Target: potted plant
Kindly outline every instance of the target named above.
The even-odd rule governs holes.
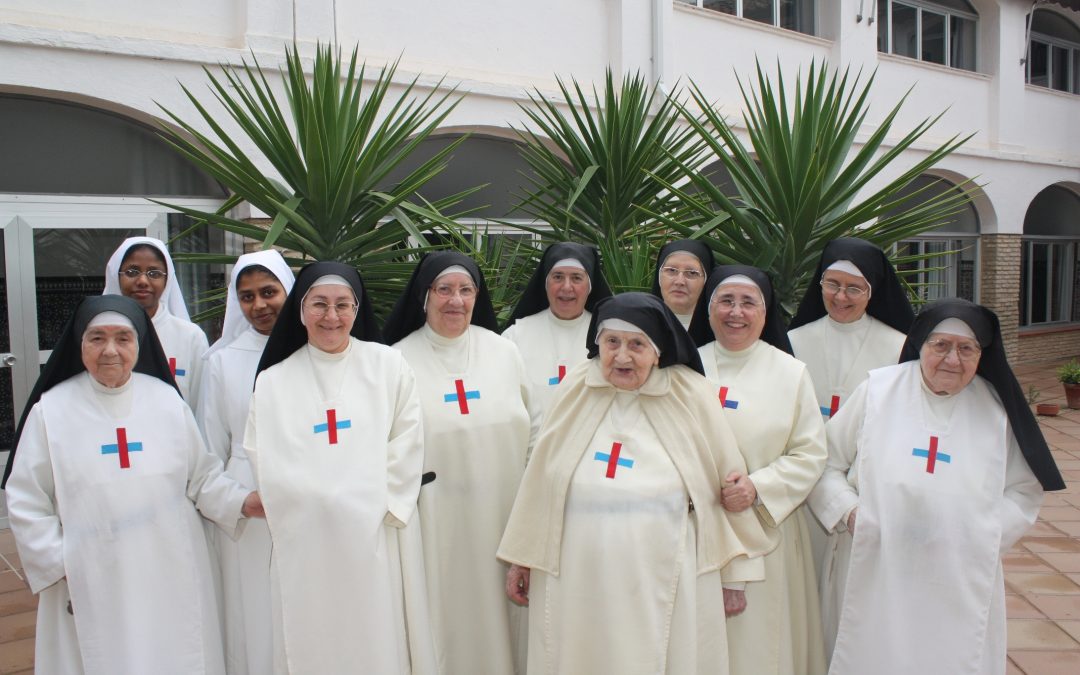
[[[1067,403],[1068,407],[1074,409],[1080,409],[1080,363],[1075,358],[1069,362],[1061,366],[1057,370],[1058,379],[1063,383],[1066,395]]]
[[[1041,416],[1055,416],[1059,414],[1060,410],[1059,404],[1046,402],[1044,403],[1036,403],[1042,394],[1034,385],[1029,386],[1026,398],[1029,405],[1035,405],[1036,413]]]

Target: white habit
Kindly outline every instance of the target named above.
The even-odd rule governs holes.
[[[865,313],[859,320],[847,324],[839,323],[827,316],[788,332],[794,356],[805,363],[814,387],[823,419],[827,420],[844,405],[851,394],[866,378],[871,369],[897,364],[906,335]],[[842,605],[846,556],[839,548],[844,545],[835,534],[829,534],[811,513],[805,513],[810,534],[814,563],[817,570],[826,658],[832,651],[839,619],[839,610]],[[813,491],[807,500],[808,511],[815,509]]]
[[[31,411],[18,446],[18,453],[6,491],[11,524],[32,590],[40,595],[37,632],[36,669],[38,673],[91,674],[224,674],[217,609],[211,582],[210,559],[198,510],[230,532],[236,528],[247,491],[223,475],[220,461],[206,451],[192,414],[171,387],[150,376],[134,373],[124,386],[107,389],[82,372],[47,391]],[[66,611],[70,599],[73,615]]]
[[[819,518],[830,528],[842,527],[852,509],[858,506],[844,601],[830,674],[1004,674],[1006,655],[1004,584],[1000,558],[1037,518],[1043,491],[1019,450],[997,396],[980,376],[954,396],[933,395],[924,385],[918,361],[875,370],[828,425],[829,462],[816,491],[820,500]]]
[[[208,348],[208,340],[201,328],[195,324],[170,313],[164,302],[160,303],[152,321],[179,389],[185,400],[193,411],[198,409],[198,400],[200,393],[200,384],[204,362],[203,356]]]
[[[272,545],[268,527],[263,519],[252,519],[245,526],[241,535],[234,540],[215,528],[215,547],[222,575],[225,655],[226,666],[230,675],[258,675],[272,672],[272,635],[269,568]],[[207,357],[197,417],[209,449],[223,460],[227,474],[250,490],[258,489],[250,463],[243,447],[244,434],[258,363],[268,338],[249,327],[233,341]]]
[[[549,308],[518,320],[504,332],[503,336],[516,344],[524,360],[532,399],[542,415],[548,409],[558,386],[567,372],[587,358],[587,334],[592,312],[585,311],[578,318],[567,320],[558,319]]]
[[[513,674],[525,640],[524,611],[511,604],[504,592],[506,566],[494,557],[523,473],[532,435],[529,384],[519,352],[511,342],[482,327],[472,326],[458,338],[443,338],[425,324],[396,344],[414,371],[424,415],[424,472],[435,472],[435,480],[421,489],[419,505],[434,638],[441,673]]]
[[[412,371],[398,352],[382,345],[351,339],[345,351],[330,355],[307,344],[258,376],[243,443],[255,471],[273,543],[270,571],[275,673],[376,673],[388,675],[429,672],[430,644],[423,644],[427,615],[419,553],[409,546],[408,527],[416,506],[423,457],[421,413]]]
[[[814,389],[804,364],[760,339],[745,350],[733,353],[714,341],[698,349],[708,378],[717,385],[717,394],[725,408],[725,417],[732,430],[758,495],[754,508],[765,525],[779,530],[780,545],[765,557],[765,580],[746,584],[747,610],[726,622],[732,673],[809,675],[825,673],[816,578],[806,521],[800,507],[824,470],[827,455],[824,426],[815,398]]]

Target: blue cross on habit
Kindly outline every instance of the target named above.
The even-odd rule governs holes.
[[[477,390],[472,390],[466,391],[462,380],[458,378],[455,382],[455,393],[444,394],[444,402],[458,402],[460,414],[467,415],[469,411],[467,400],[471,399],[480,399],[480,392]]]
[[[126,469],[130,468],[130,463],[129,452],[136,452],[144,450],[141,442],[128,442],[126,434],[126,428],[122,427],[116,429],[117,443],[113,444],[106,444],[101,446],[101,454],[105,455],[110,454],[119,454],[120,469]]]
[[[317,433],[328,432],[328,444],[337,444],[338,440],[337,430],[351,428],[351,420],[345,420],[337,421],[336,414],[336,409],[330,409],[326,411],[327,422],[314,425],[314,433],[319,434]]]
[[[947,463],[951,463],[951,455],[939,452],[937,448],[938,444],[938,437],[932,435],[930,438],[929,450],[917,448],[913,449],[913,455],[927,459],[926,472],[932,474],[934,473],[936,462],[939,461]]]
[[[719,399],[723,407],[730,409],[737,409],[739,404],[738,400],[728,399],[727,397],[728,391],[728,387],[721,387],[719,391]]]
[[[618,465],[628,468],[633,468],[634,460],[628,459],[620,458],[621,446],[620,442],[613,442],[611,454],[599,452],[595,452],[594,460],[607,463],[606,477],[614,480]]]

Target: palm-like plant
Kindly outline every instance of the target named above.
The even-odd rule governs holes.
[[[704,240],[715,250],[718,260],[754,265],[769,271],[786,306],[790,308],[806,288],[825,243],[840,236],[858,236],[885,248],[944,223],[971,199],[965,190],[927,192],[915,200],[895,194],[971,138],[955,136],[929,151],[891,181],[870,193],[862,193],[924,135],[941,115],[927,119],[887,147],[891,131],[906,94],[864,140],[859,140],[874,76],[860,86],[860,78],[829,71],[824,63],[810,68],[805,80],[797,76],[794,102],[790,107],[780,71],[773,85],[758,64],[756,91],[750,91],[739,81],[746,108],[743,118],[751,147],[746,147],[735,130],[695,84],[690,91],[699,113],[679,104],[686,120],[728,171],[738,195],[731,198],[708,178],[684,164],[691,181],[689,185],[666,184],[681,201],[677,213],[656,214],[672,228]],[[915,201],[918,206],[898,209]]]
[[[680,181],[685,172],[698,170],[706,156],[706,144],[692,129],[680,124],[676,101],[648,85],[641,75],[627,75],[618,87],[609,69],[602,97],[593,89],[591,100],[575,80],[570,87],[560,80],[559,85],[566,106],[538,92],[531,94],[532,107],[522,107],[533,127],[519,132],[524,142],[523,156],[536,175],[528,177],[532,184],[520,207],[552,229],[522,227],[547,238],[592,243],[600,249],[608,282],[615,291],[646,289],[650,286],[658,235],[663,228],[654,214],[670,213],[679,200],[666,186]]]
[[[220,77],[204,68],[215,98],[279,177],[268,176],[188,88],[183,91],[197,110],[200,123],[213,132],[209,135],[164,107],[164,111],[179,129],[164,127],[162,135],[177,150],[227,187],[233,194],[216,213],[170,204],[165,205],[212,225],[298,254],[289,261],[298,265],[307,260],[338,260],[359,266],[378,309],[385,309],[400,291],[409,272],[409,237],[425,245],[424,231],[436,226],[455,227],[441,212],[458,202],[464,193],[425,204],[415,193],[444,168],[457,143],[452,143],[393,184],[387,178],[438,127],[458,102],[438,84],[423,96],[416,91],[416,79],[404,85],[399,96],[391,96],[396,63],[384,68],[366,85],[364,64],[358,65],[355,48],[346,69],[340,54],[329,46],[318,45],[310,82],[297,46],[286,50],[285,66],[280,71],[284,92],[283,102],[257,62],[237,68],[222,67]],[[227,212],[244,201],[272,218],[269,228],[228,217]],[[184,261],[232,262],[228,256],[186,254]]]

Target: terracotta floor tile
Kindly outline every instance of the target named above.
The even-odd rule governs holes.
[[[0,673],[13,673],[33,666],[34,644],[34,638],[27,638],[5,644],[0,651]]]
[[[29,587],[25,580],[25,574],[22,579],[12,571],[7,571],[0,574],[0,593],[24,589],[28,589]]]
[[[1006,669],[1006,675],[1025,675],[1021,669],[1011,660],[1007,660]]]
[[[1062,574],[1046,573],[1006,572],[1005,577],[1008,585],[1013,591],[1024,595],[1039,594],[1080,594],[1080,586],[1069,578]]]
[[[1043,506],[1040,511],[1038,519],[1054,523],[1068,521],[1080,521],[1080,508],[1071,506],[1057,507],[1051,507]]]
[[[1037,555],[1060,572],[1080,573],[1080,553],[1041,553]]]
[[[1060,620],[1055,623],[1080,643],[1080,620]]]
[[[1056,552],[1067,553],[1071,552],[1080,553],[1080,540],[1070,538],[1032,537],[1025,537],[1020,542],[1020,546],[1027,550],[1038,553],[1045,553]]]
[[[1055,496],[1059,499],[1073,506],[1080,507],[1080,494],[1055,493]]]
[[[1051,566],[1044,560],[1038,556],[1032,553],[1011,552],[1002,557],[1003,567],[1006,572],[1052,572],[1056,569],[1059,571],[1074,571],[1072,570],[1061,570]]]
[[[1017,652],[1010,655],[1026,675],[1076,675],[1080,670],[1080,651],[1033,651],[1031,652]]]
[[[1071,595],[1030,595],[1025,598],[1048,618],[1056,620],[1080,620],[1080,596]]]
[[[25,612],[23,613],[0,617],[0,645],[17,640],[34,637],[36,624],[36,612]],[[1028,618],[1017,615],[1016,618]]]
[[[1069,501],[1069,498],[1074,496],[1056,492],[1044,494],[1043,507],[1072,506],[1077,506],[1074,503]]]
[[[1009,619],[1007,623],[1007,630],[1008,650],[1021,668],[1028,669],[1016,657],[1019,650],[1080,650],[1080,644],[1074,640],[1051,620]]]
[[[1006,594],[1006,601],[1007,617],[1010,619],[1041,619],[1048,618],[1033,605],[1021,595],[1011,594]],[[1052,596],[1055,597],[1073,597],[1071,596]]]
[[[1059,521],[1050,526],[1054,530],[1058,531],[1066,536],[1073,537],[1080,537],[1080,522],[1070,521]],[[1044,536],[1054,536],[1053,534],[1041,535]],[[1046,525],[1050,525],[1048,522]]]
[[[1068,533],[1063,529],[1044,521],[1037,521],[1028,530],[1024,535],[1031,537],[1061,537],[1068,536]],[[1072,521],[1068,521],[1071,527]],[[1080,527],[1080,522],[1076,524]]]
[[[1080,585],[1080,574],[1075,574],[1069,573],[1071,574],[1066,574],[1066,576],[1079,585]]]

